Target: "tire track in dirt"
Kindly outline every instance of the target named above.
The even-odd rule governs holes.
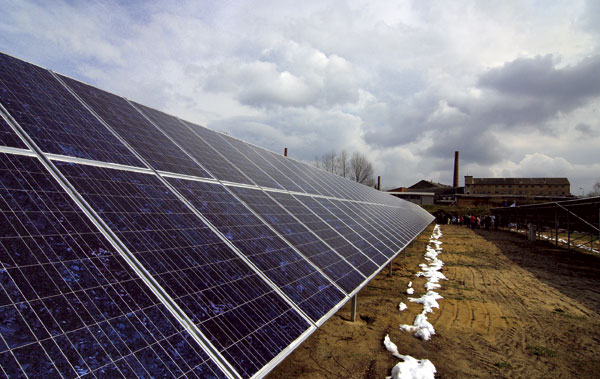
[[[424,291],[424,278],[415,278],[433,227],[427,230],[400,256],[393,262],[394,276],[388,277],[386,269],[358,294],[359,321],[349,322],[349,303],[328,321],[270,374],[272,378],[327,378],[343,376],[351,378],[380,378],[390,374],[390,370],[397,362],[380,343],[387,333],[402,352],[417,358],[427,358],[435,365],[438,378],[484,378],[597,377],[600,367],[600,257],[577,254],[527,240],[521,236],[504,232],[473,231],[461,226],[443,225],[442,230],[443,251],[439,258],[445,263],[443,273],[448,278],[437,291],[444,297],[438,301],[440,307],[427,315],[437,332],[430,341],[422,341],[398,329],[399,324],[411,324],[414,318],[422,309],[420,305],[407,301],[407,297],[419,297]],[[412,279],[415,295],[407,296],[405,291]],[[401,300],[409,306],[407,310],[399,312],[396,307]]]

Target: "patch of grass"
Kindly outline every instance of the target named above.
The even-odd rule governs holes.
[[[494,367],[495,366],[501,369],[508,369],[512,368],[512,365],[508,362],[503,361],[499,361],[499,362],[494,363]]]
[[[566,312],[562,309],[560,308],[556,308],[555,307],[554,312],[559,313],[563,313]]]
[[[537,356],[544,357],[553,357],[557,354],[551,349],[543,346],[536,346],[528,345],[526,349],[528,350],[530,354]]]

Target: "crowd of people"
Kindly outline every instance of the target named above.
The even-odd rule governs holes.
[[[451,215],[446,214],[438,216],[438,223],[450,224],[463,225],[472,229],[482,229],[489,230],[493,229],[498,230],[498,223],[495,215],[488,215],[480,216],[465,214],[467,215]]]

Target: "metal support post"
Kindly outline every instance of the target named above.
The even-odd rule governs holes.
[[[568,250],[572,249],[571,248],[571,238],[570,221],[570,211],[567,210],[567,235],[568,239],[567,242],[568,246]]]
[[[558,228],[559,224],[558,219],[557,212],[555,209],[555,246],[558,246]]]
[[[392,275],[392,261],[390,261],[389,266],[389,271],[388,276],[391,277],[392,277],[393,273]]]
[[[357,294],[356,294],[352,297],[351,306],[351,321],[354,322],[356,321],[357,301]]]

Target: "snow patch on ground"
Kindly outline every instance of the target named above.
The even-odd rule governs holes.
[[[403,302],[401,302],[398,307],[399,309],[399,311],[403,311],[407,309],[407,307],[405,303]]]
[[[430,322],[428,322],[426,314],[432,312],[434,307],[440,309],[437,300],[444,298],[433,290],[441,287],[438,281],[447,279],[440,271],[443,267],[443,262],[437,257],[442,251],[441,246],[443,242],[438,240],[442,235],[439,225],[436,225],[426,249],[425,258],[427,262],[419,265],[421,270],[415,275],[418,277],[424,277],[428,280],[424,286],[427,292],[419,298],[409,298],[409,301],[421,304],[423,305],[423,312],[416,316],[412,325],[405,324],[400,326],[400,329],[409,332],[413,332],[415,337],[425,340],[429,340],[434,333],[435,335],[435,330]],[[412,282],[410,282],[406,293],[410,295],[414,293],[412,286]]]
[[[435,366],[427,359],[418,360],[408,355],[403,355],[399,353],[396,345],[390,340],[389,335],[386,335],[383,342],[387,350],[392,353],[393,356],[403,360],[392,368],[392,375],[386,378],[397,379],[434,379],[434,375],[436,371]]]

